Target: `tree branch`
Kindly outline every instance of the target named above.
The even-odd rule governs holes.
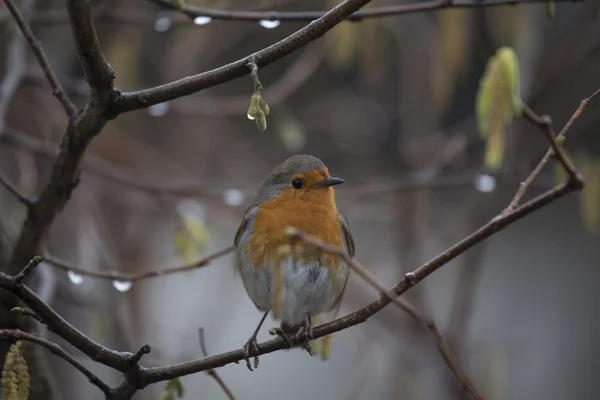
[[[44,254],[44,261],[60,269],[67,271],[71,271],[81,275],[93,277],[101,279],[125,281],[134,282],[140,280],[151,278],[158,277],[175,273],[190,271],[196,269],[207,266],[213,261],[218,258],[225,256],[233,251],[233,247],[231,246],[215,252],[206,257],[192,263],[184,265],[135,273],[125,274],[114,271],[99,271],[80,268],[49,254]]]
[[[567,132],[575,121],[580,117],[583,112],[589,105],[600,93],[600,88],[588,98],[583,99],[579,106],[563,128],[558,136],[554,138],[554,132],[550,117],[540,117],[524,104],[524,114],[526,119],[538,126],[545,132],[550,143],[550,147],[545,154],[540,162],[526,180],[521,183],[517,192],[504,212],[509,212],[517,206],[527,190],[548,162],[552,156],[556,156],[567,174],[570,183],[574,185],[582,185],[578,189],[582,188],[583,182],[578,176],[574,167],[557,141],[558,140],[564,140]]]
[[[86,80],[92,90],[92,98],[102,103],[107,103],[113,93],[114,72],[111,66],[109,65],[102,52],[92,17],[90,2],[87,0],[67,0],[67,7],[70,23],[75,41],[78,55],[83,69]]]
[[[17,284],[11,276],[0,272],[0,287],[13,294],[30,307],[33,312],[37,315],[50,330],[94,360],[122,372],[128,372],[131,368],[129,361],[133,355],[129,353],[115,351],[98,344],[71,325],[59,315],[49,306],[40,299],[33,291],[23,284]]]
[[[63,359],[85,375],[91,383],[97,387],[107,396],[111,394],[111,388],[76,359],[68,353],[57,344],[46,340],[38,336],[34,335],[18,330],[0,329],[0,338],[14,340],[25,340],[37,344],[50,350],[50,352]]]
[[[49,180],[43,189],[37,201],[30,207],[24,224],[9,260],[9,272],[13,274],[24,265],[36,250],[45,233],[52,222],[69,198],[79,179],[81,161],[87,147],[95,135],[99,133],[108,119],[107,108],[113,96],[113,73],[103,56],[93,24],[89,2],[85,0],[67,0],[67,7],[70,17],[78,53],[86,77],[92,89],[92,98],[81,113],[73,117],[70,121],[60,147],[60,152],[54,166]]]
[[[393,292],[389,292],[377,279],[372,273],[341,248],[332,246],[317,238],[300,231],[294,228],[287,228],[286,232],[290,238],[299,240],[325,253],[333,254],[338,256],[356,273],[367,283],[382,295],[387,297],[392,303],[407,313],[424,328],[429,331],[439,352],[461,387],[466,393],[471,395],[475,400],[482,400],[483,398],[479,393],[471,380],[460,364],[453,350],[447,341],[443,337],[433,320],[424,316],[412,305],[407,301],[397,297]]]
[[[29,44],[34,55],[53,91],[54,96],[60,101],[67,115],[71,117],[76,114],[77,109],[66,94],[51,68],[48,60],[39,42],[34,36],[32,31],[15,5],[12,0],[4,0],[5,3],[12,15],[23,35]]]
[[[35,202],[27,196],[21,193],[19,189],[6,177],[2,171],[0,171],[0,185],[4,187],[8,191],[20,202],[27,207],[29,207]]]
[[[163,85],[135,92],[123,93],[117,98],[112,111],[116,114],[147,107],[188,95],[249,74],[251,70],[247,67],[251,62],[261,68],[293,52],[324,35],[328,31],[340,23],[347,17],[370,2],[372,0],[346,0],[308,25],[282,40],[266,48],[237,61],[204,73],[185,78]]]
[[[267,11],[256,11],[222,10],[200,7],[187,4],[180,9],[172,0],[147,0],[164,8],[179,11],[193,20],[198,17],[209,17],[215,20],[255,22],[260,20],[310,22],[324,15],[325,11],[293,11],[289,12]],[[345,18],[350,21],[359,21],[370,18],[379,18],[411,13],[453,8],[474,8],[541,3],[547,0],[486,0],[482,1],[476,0],[436,0],[425,2],[374,8],[356,12]],[[557,2],[577,2],[586,0],[557,0]]]

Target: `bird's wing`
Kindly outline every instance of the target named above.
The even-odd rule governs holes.
[[[250,206],[245,212],[244,216],[241,223],[236,232],[234,239],[234,247],[238,247],[243,234],[246,233],[249,226],[258,211],[256,206]]]
[[[351,232],[349,223],[347,219],[338,208],[338,214],[341,228],[344,239],[344,243],[346,248],[346,250],[351,257],[354,257],[355,253],[355,246]]]
[[[355,251],[355,246],[351,232],[349,223],[347,219],[339,209],[338,210],[339,220],[343,238],[345,250],[352,257],[354,257]],[[338,296],[332,304],[333,318],[336,318],[338,312],[341,305],[341,301],[347,285],[349,274],[348,270],[343,285]],[[346,265],[342,265],[339,267],[347,269],[350,267]]]

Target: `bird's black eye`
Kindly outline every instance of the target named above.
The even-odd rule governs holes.
[[[303,186],[303,181],[299,179],[296,179],[292,181],[292,184],[293,188],[297,189],[301,189]]]

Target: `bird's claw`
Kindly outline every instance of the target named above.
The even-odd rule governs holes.
[[[292,343],[288,335],[281,328],[277,327],[274,327],[269,330],[269,334],[279,336],[285,343],[288,347],[292,348]]]
[[[304,347],[311,357],[313,355],[312,350],[312,345],[311,343],[314,338],[313,333],[313,328],[311,324],[307,324],[307,326],[305,327],[301,327],[298,331],[296,335],[298,339],[300,342],[299,338],[302,333],[304,333],[305,337],[304,343]]]
[[[254,356],[254,362],[253,360],[254,369],[257,369],[259,365],[259,356],[258,356],[259,351],[256,336],[253,335],[247,342],[243,347],[244,354],[244,358],[246,362],[247,367],[250,371],[254,371],[250,362],[250,353],[253,352],[258,355]]]

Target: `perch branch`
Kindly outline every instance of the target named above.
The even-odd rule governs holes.
[[[387,297],[392,303],[404,311],[429,331],[440,354],[464,391],[472,396],[475,400],[482,400],[483,398],[479,393],[471,380],[460,364],[454,352],[449,344],[442,336],[434,321],[424,316],[412,305],[407,301],[401,298],[397,298],[395,294],[391,292],[368,270],[341,248],[336,246],[332,246],[317,238],[300,231],[294,228],[287,228],[286,233],[293,239],[299,240],[306,244],[323,252],[339,256],[356,273],[367,283],[382,295]]]

